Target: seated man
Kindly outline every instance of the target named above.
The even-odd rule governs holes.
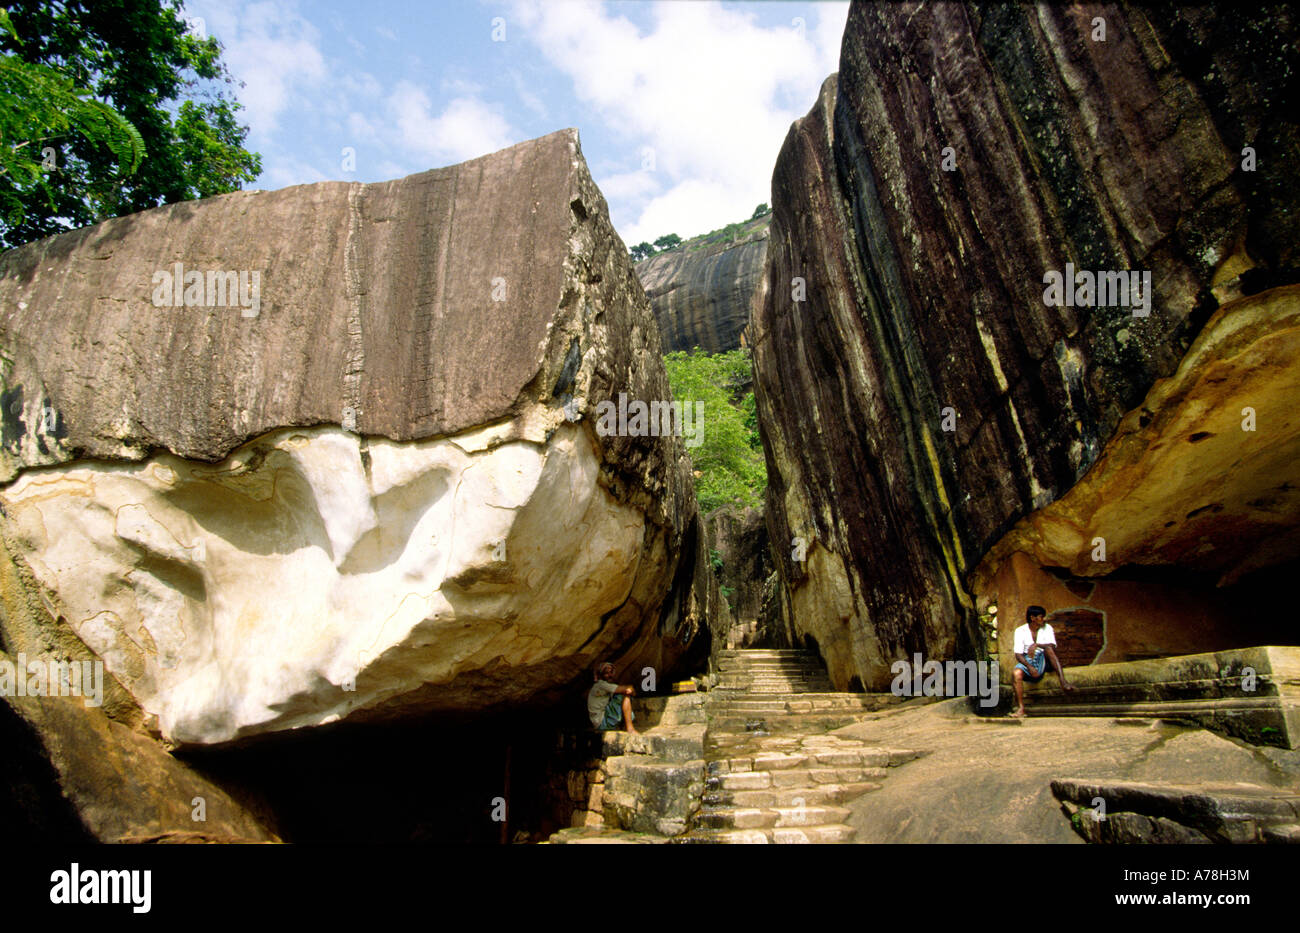
[[[1033,605],[1028,608],[1026,615],[1026,624],[1017,628],[1014,634],[1014,652],[1018,663],[1012,671],[1017,708],[1011,715],[1016,718],[1023,718],[1026,714],[1024,704],[1024,679],[1037,683],[1045,674],[1049,658],[1059,678],[1063,690],[1070,693],[1076,688],[1067,682],[1061,665],[1054,650],[1056,643],[1052,627],[1045,622],[1046,611],[1042,606]]]
[[[616,729],[622,724],[629,733],[638,733],[633,725],[634,715],[631,708],[631,697],[636,693],[633,686],[621,686],[613,682],[614,666],[607,662],[599,665],[595,673],[595,683],[589,692],[587,698],[589,717],[594,727],[599,730],[609,730]]]

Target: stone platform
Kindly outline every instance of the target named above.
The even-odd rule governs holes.
[[[1300,646],[1261,646],[1200,654],[1066,668],[1067,677],[1077,689],[1073,694],[1064,694],[1054,673],[1049,673],[1039,684],[1026,684],[1026,710],[1031,717],[1050,716],[1139,717],[1190,722],[1258,744],[1293,749],[1300,746]],[[1004,700],[1012,687],[1003,684]]]
[[[1300,791],[1255,785],[1248,782],[1185,784],[1064,779],[1052,781],[1052,790],[1079,836],[1092,843],[1247,844],[1251,843],[1300,844]]]

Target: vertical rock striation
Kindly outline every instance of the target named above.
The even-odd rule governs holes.
[[[920,652],[930,659],[978,653],[968,574],[1017,520],[1065,495],[1101,455],[1123,416],[1176,367],[1211,315],[1232,301],[1297,279],[1297,125],[1293,107],[1300,64],[1293,10],[1092,6],[853,3],[844,37],[838,78],[828,79],[813,110],[791,128],[775,169],[767,273],[751,327],[758,403],[768,463],[770,527],[795,626],[818,642],[839,688],[857,675],[868,688],[887,687],[891,660]],[[1149,306],[1048,306],[1044,274],[1078,270],[1150,273]],[[1255,171],[1243,171],[1244,147],[1254,150]]]

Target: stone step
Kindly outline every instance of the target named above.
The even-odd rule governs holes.
[[[802,700],[820,700],[869,706],[876,708],[882,705],[892,705],[904,699],[891,694],[871,693],[853,693],[830,690],[790,692],[787,698]],[[709,693],[710,699],[705,709],[711,710],[720,704],[739,702],[755,698],[749,693],[723,689],[719,689]],[[759,699],[763,702],[773,702],[772,696],[766,694]]]
[[[655,834],[643,833],[600,827],[576,827],[563,829],[551,835],[547,841],[551,844],[663,844],[672,841],[667,837]]]
[[[719,692],[714,702],[724,702],[731,700],[758,699],[770,703],[773,697],[801,697],[811,694],[819,694],[832,693],[831,685],[809,682],[801,684],[784,683],[780,684],[752,684],[728,689],[724,692]]]
[[[786,683],[751,684],[723,687],[715,692],[714,702],[725,702],[729,700],[758,699],[770,702],[771,697],[790,696],[788,697],[833,693],[833,684],[809,681],[804,683]]]
[[[730,758],[711,756],[708,762],[709,774],[762,770],[786,770],[807,765],[809,760],[808,756],[799,752],[797,748],[786,750],[768,749],[743,757]],[[725,751],[719,748],[719,753]]]
[[[709,775],[705,781],[706,791],[744,791],[837,784],[849,784],[886,778],[886,770],[882,767],[855,766],[851,767],[827,767],[801,768],[783,771],[764,771],[730,772]]]
[[[785,692],[794,694],[799,693],[830,693],[837,692],[829,680],[809,679],[751,680],[728,682],[719,682],[713,693],[732,693],[736,694]]]
[[[760,658],[771,657],[819,657],[818,652],[808,649],[723,649],[719,651],[717,656],[722,658],[735,657]]]
[[[721,790],[706,792],[702,803],[718,808],[730,806],[763,808],[842,804],[880,788],[881,782],[858,781],[841,784],[835,783],[801,787],[768,788],[763,790],[731,791]]]
[[[601,795],[603,820],[608,827],[669,836],[681,835],[689,828],[690,818],[705,790],[706,763],[703,759],[684,762],[672,762],[646,755],[627,755],[605,759],[606,777]]]
[[[837,692],[831,682],[826,679],[809,677],[803,678],[722,680],[714,687],[714,692],[722,691],[739,693],[761,690],[768,692],[784,690],[791,693],[814,692]]]
[[[671,762],[683,762],[699,759],[703,756],[704,739],[707,726],[703,723],[672,726],[659,725],[649,732],[631,733],[623,731],[606,731],[602,733],[602,757],[609,758],[628,755],[641,755],[657,757]]]
[[[744,698],[719,698],[710,703],[708,712],[714,715],[725,714],[739,714],[749,711],[775,711],[793,713],[818,712],[824,710],[874,711],[893,700],[883,700],[876,694],[862,694],[808,693],[758,698],[751,696]]]
[[[828,747],[823,749],[809,748],[792,751],[764,751],[755,755],[715,759],[708,762],[709,774],[737,773],[749,771],[783,771],[801,768],[833,767],[837,768],[852,767],[884,768],[899,765],[916,757],[916,753],[909,750],[894,750],[875,747],[850,748]]]
[[[732,759],[750,759],[761,753],[801,754],[811,756],[825,751],[846,750],[875,753],[888,758],[887,766],[896,766],[920,757],[924,753],[911,749],[873,745],[832,735],[805,735],[793,734],[758,736],[747,734],[711,733],[706,736],[706,757],[711,774],[731,770],[730,763]],[[737,770],[754,770],[743,766]]]
[[[818,805],[806,805],[793,807],[749,808],[704,808],[697,816],[696,826],[702,829],[761,829],[796,826],[805,827],[841,823],[850,816],[851,811],[843,807]]]
[[[724,672],[719,676],[724,679],[729,678],[759,680],[801,679],[815,678],[820,679],[828,679],[829,675],[820,669],[786,669],[781,670],[755,670],[728,672]]]
[[[818,669],[800,669],[760,670],[724,670],[718,673],[719,681],[736,680],[799,678],[828,678],[829,676],[826,672]]]
[[[723,659],[716,664],[719,671],[751,671],[814,670],[825,671],[820,661],[796,660],[777,660],[759,661],[729,660]]]
[[[856,830],[844,824],[832,824],[823,826],[781,827],[761,829],[698,830],[672,841],[685,844],[840,844],[852,842]]]
[[[684,694],[671,696],[634,697],[632,703],[635,728],[643,731],[650,728],[696,724],[707,722],[706,701],[707,694]]]
[[[848,712],[839,713],[827,712],[812,714],[781,714],[762,716],[721,715],[710,720],[711,732],[729,732],[741,735],[748,734],[788,734],[825,732],[855,723],[863,716],[871,714],[864,710],[856,713]]]

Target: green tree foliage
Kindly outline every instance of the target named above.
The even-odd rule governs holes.
[[[645,241],[630,248],[629,252],[633,262],[638,262],[655,254],[655,250],[652,244]]]
[[[747,421],[747,412],[753,412],[753,392],[743,390],[752,380],[752,368],[748,350],[742,349],[711,355],[696,349],[692,354],[680,351],[667,354],[664,359],[674,398],[684,403],[703,402],[703,443],[687,449],[694,468],[700,475],[696,477],[696,490],[702,511],[706,512],[729,503],[754,506],[759,505],[766,486],[765,463],[754,420],[752,427]]]
[[[0,54],[0,216],[11,225],[21,224],[26,212],[23,195],[37,193],[52,208],[53,200],[48,177],[57,156],[53,143],[77,134],[91,144],[105,147],[115,160],[114,174],[120,178],[135,172],[146,154],[143,140],[137,130],[110,107],[90,97],[90,91],[75,87],[72,81],[51,68],[23,61],[16,55]],[[0,34],[20,42],[7,11],[0,8]]]
[[[771,213],[771,209],[767,203],[761,203],[756,208],[750,219],[752,220],[757,219]]]
[[[655,240],[653,245],[661,251],[665,251],[678,248],[683,242],[680,236],[674,233],[670,233],[659,237]]]
[[[0,246],[10,247],[67,229],[169,203],[233,191],[261,174],[261,157],[242,148],[248,131],[236,118],[240,107],[224,86],[234,83],[220,58],[221,46],[215,38],[191,34],[181,16],[181,0],[13,0],[8,9],[17,35],[0,36],[0,52],[63,77],[65,91],[84,87],[99,103],[101,121],[111,120],[103,111],[111,108],[136,130],[144,157],[132,175],[123,171],[122,145],[113,146],[123,128],[104,122],[98,137],[77,124],[71,113],[44,96],[17,95],[6,101],[3,145],[9,152],[24,144],[35,146],[37,140],[18,138],[24,133],[50,135],[58,167],[35,185],[29,173],[1,178],[6,215],[22,218],[0,226]],[[46,108],[52,105],[68,116],[67,128],[41,120]]]

